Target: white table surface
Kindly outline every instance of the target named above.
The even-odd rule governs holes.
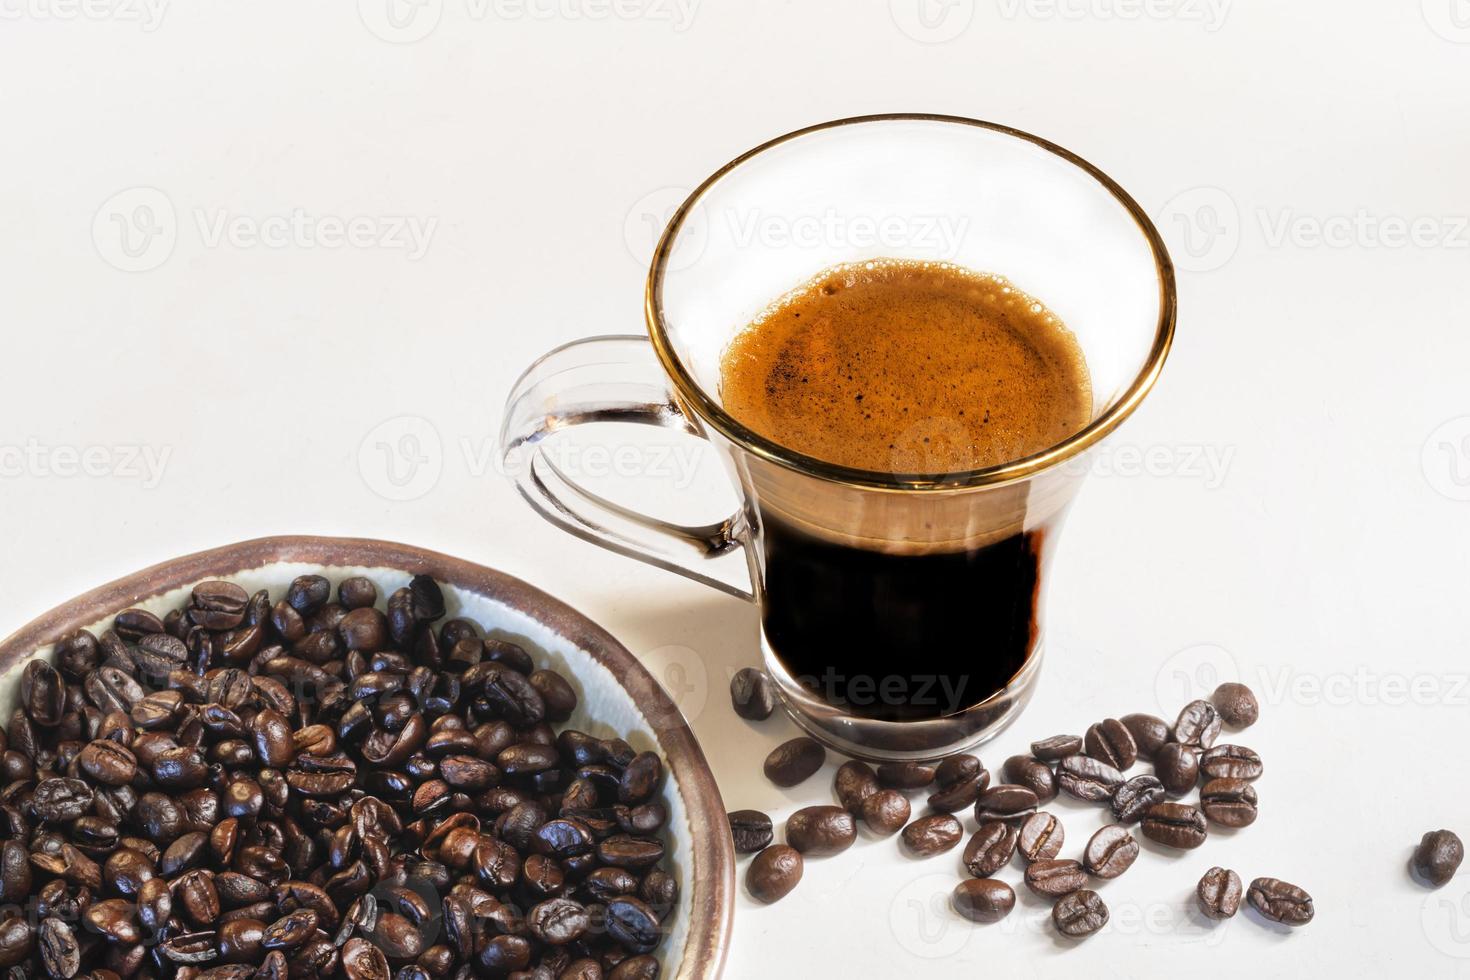
[[[160,559],[245,537],[291,532],[384,536],[459,554],[527,578],[598,619],[675,687],[733,807],[791,808],[827,799],[832,766],[800,791],[776,791],[759,774],[764,751],[793,733],[787,722],[749,726],[732,715],[724,688],[731,671],[756,660],[756,615],[738,601],[576,541],[534,517],[490,463],[505,391],[532,357],[579,335],[638,331],[649,226],[689,184],[759,140],[818,120],[874,111],[942,111],[1004,121],[1071,146],[1116,176],[1157,218],[1181,264],[1179,340],[1159,388],[1113,444],[1072,512],[1051,589],[1050,650],[1039,695],[1019,725],[982,754],[995,767],[1031,739],[1137,709],[1171,713],[1195,687],[1233,673],[1262,695],[1263,721],[1241,739],[1267,758],[1259,824],[1180,857],[1153,850],[1102,891],[1114,914],[1109,930],[1078,946],[1057,941],[1029,896],[1003,925],[973,928],[946,911],[958,853],[918,863],[884,840],[809,865],[800,889],[774,908],[741,897],[728,976],[1159,976],[1165,969],[1213,972],[1235,955],[1257,976],[1470,976],[1470,870],[1433,894],[1408,881],[1403,860],[1425,829],[1470,827],[1463,758],[1470,626],[1470,330],[1467,322],[1470,12],[1463,1],[1265,0],[923,0],[813,3],[736,0],[419,0],[390,21],[384,2],[0,0],[0,130],[4,135],[0,249],[0,634],[81,590]],[[1213,863],[1302,883],[1317,897],[1317,921],[1288,936],[1244,917],[1207,929],[1187,911],[1193,882]],[[677,495],[684,510],[713,514],[728,506],[717,472],[705,472]],[[1100,818],[1061,803],[1074,850]],[[259,241],[295,214],[302,216],[282,246]],[[356,243],[330,245],[353,217],[366,217]],[[394,231],[398,224],[426,234],[424,250]],[[665,497],[653,475],[628,492]],[[137,220],[126,251],[116,222]]]

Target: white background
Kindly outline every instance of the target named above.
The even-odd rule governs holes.
[[[0,249],[0,633],[85,589],[157,560],[239,539],[286,531],[381,536],[440,549],[516,573],[585,610],[659,671],[692,718],[732,809],[827,802],[831,769],[790,793],[763,783],[760,759],[791,727],[736,720],[724,689],[731,671],[757,660],[755,612],[738,601],[575,541],[535,518],[493,466],[494,437],[507,387],[535,355],[579,335],[641,331],[640,292],[653,229],[684,189],[751,144],[817,120],[877,111],[942,111],[1006,122],[1072,147],[1117,177],[1157,219],[1181,265],[1179,339],[1160,386],[1105,452],[1072,514],[1052,584],[1049,657],[1034,707],[982,755],[993,768],[1032,739],[1137,709],[1166,713],[1228,673],[1250,682],[1265,702],[1261,724],[1240,739],[1267,758],[1259,823],[1181,857],[1149,847],[1131,872],[1102,888],[1114,923],[1080,946],[1056,941],[1029,896],[1002,926],[970,927],[946,911],[959,854],[912,862],[889,839],[810,863],[800,889],[771,909],[741,897],[729,976],[1159,976],[1165,969],[1209,971],[1235,954],[1257,975],[1470,975],[1470,871],[1436,894],[1409,882],[1403,861],[1423,830],[1470,827],[1464,768],[1470,556],[1470,335],[1467,324],[1470,7],[1461,0],[1168,1],[934,0],[921,21],[916,0],[644,2],[611,7],[425,0],[390,22],[384,0],[211,2],[0,0],[0,130],[4,139]],[[1206,929],[1187,910],[1194,881],[1213,863],[1299,882],[1317,897],[1317,921],[1287,936],[1246,917]],[[729,505],[716,472],[681,480],[649,467],[637,484],[676,487],[683,508],[712,515]],[[248,235],[296,212],[312,234],[269,247]],[[1059,803],[1075,853],[1099,817]],[[330,248],[332,223],[365,217],[359,242]],[[403,218],[430,232],[421,255],[391,232]]]

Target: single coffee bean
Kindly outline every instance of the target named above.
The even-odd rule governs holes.
[[[1258,814],[1258,798],[1254,787],[1247,781],[1228,778],[1216,778],[1205,783],[1200,792],[1201,808],[1208,819],[1224,827],[1236,828],[1248,826],[1254,822]]]
[[[1046,859],[1029,864],[1024,874],[1024,880],[1028,888],[1038,895],[1055,898],[1075,891],[1085,886],[1087,882],[1087,873],[1079,862],[1069,859]]]
[[[1059,819],[1052,814],[1044,811],[1040,811],[1026,818],[1020,827],[1016,846],[1025,860],[1030,863],[1057,858],[1065,840],[1065,830]]]
[[[1066,757],[1082,753],[1084,746],[1084,739],[1078,736],[1066,735],[1057,735],[1030,744],[1031,754],[1039,760],[1046,762],[1057,762]]]
[[[803,859],[801,853],[792,847],[784,845],[774,845],[759,853],[752,861],[746,876],[747,889],[754,898],[764,903],[774,903],[789,894],[801,880],[803,869]]]
[[[952,892],[952,904],[955,911],[965,919],[980,923],[993,923],[1005,918],[1015,906],[1016,896],[1011,886],[997,879],[982,878],[961,881]]]
[[[1221,744],[1213,747],[1204,753],[1200,762],[1200,770],[1207,779],[1220,778],[1242,779],[1247,781],[1259,778],[1263,771],[1262,763],[1258,755],[1252,750],[1244,746]]]
[[[1201,756],[1200,749],[1177,742],[1171,742],[1161,747],[1155,758],[1155,774],[1170,796],[1183,796],[1192,790],[1198,782]]]
[[[533,907],[527,915],[526,924],[532,935],[540,942],[555,946],[562,946],[580,939],[590,929],[591,917],[586,908],[579,903],[566,898],[552,898]]]
[[[1412,869],[1421,879],[1435,887],[1443,886],[1454,876],[1464,858],[1464,847],[1459,837],[1449,830],[1438,830],[1425,833],[1413,854]]]
[[[780,787],[792,787],[806,780],[821,768],[826,758],[825,749],[814,740],[806,737],[799,737],[781,744],[767,756],[764,766],[764,773],[771,782]]]
[[[1236,872],[1216,866],[1207,871],[1199,881],[1196,891],[1198,907],[1205,916],[1214,919],[1225,919],[1233,917],[1239,909],[1243,890],[1242,881]]]
[[[1165,846],[1182,849],[1191,849],[1200,846],[1207,837],[1206,817],[1195,806],[1171,802],[1157,803],[1146,812],[1141,823],[1141,829],[1146,837]]]
[[[787,843],[801,853],[813,856],[825,856],[839,853],[852,845],[856,838],[856,825],[852,815],[842,807],[827,805],[805,807],[795,812],[787,819],[785,831]]]
[[[985,878],[994,874],[1009,862],[1017,847],[1018,833],[1015,827],[1000,821],[989,821],[983,824],[965,847],[962,859],[969,873],[976,878]]]
[[[1293,926],[1310,922],[1314,916],[1313,898],[1304,890],[1297,886],[1275,878],[1267,877],[1258,877],[1251,882],[1247,894],[1247,899],[1252,908],[1269,920]]]
[[[941,789],[950,787],[979,775],[984,768],[979,758],[969,754],[958,754],[944,758],[935,769],[935,781]]]
[[[929,808],[942,813],[951,813],[964,810],[974,805],[988,784],[989,773],[982,769],[979,773],[941,789],[930,796],[928,802]]]
[[[1132,825],[1140,821],[1147,810],[1155,804],[1166,801],[1167,792],[1162,782],[1155,775],[1141,774],[1125,781],[1115,792],[1110,804],[1113,815],[1119,823]]]
[[[1162,719],[1146,713],[1131,713],[1123,716],[1119,719],[1128,730],[1133,739],[1140,758],[1152,761],[1158,750],[1172,738],[1172,727]]]
[[[880,788],[876,775],[870,765],[857,760],[850,760],[838,768],[834,778],[834,791],[840,803],[851,813],[858,816],[861,812],[863,802]]]
[[[640,899],[629,897],[620,897],[607,904],[603,924],[608,934],[630,952],[636,954],[646,954],[655,949],[662,937],[661,923],[655,913]]]
[[[1005,782],[1024,786],[1032,791],[1037,796],[1039,803],[1046,803],[1055,799],[1058,793],[1056,774],[1052,767],[1030,755],[1017,755],[1007,759],[1002,768],[1002,776]]]
[[[885,836],[896,833],[908,823],[911,813],[911,805],[906,797],[899,791],[890,789],[881,789],[868,797],[863,803],[861,816],[865,823],[874,831]]]
[[[1138,752],[1134,739],[1128,728],[1118,719],[1110,718],[1088,727],[1084,740],[1086,754],[1121,771],[1130,768],[1137,760]]]
[[[1039,804],[1037,796],[1030,788],[1013,784],[1000,784],[989,788],[981,794],[975,805],[975,816],[977,821],[983,823],[990,820],[1019,821],[1035,812]]]
[[[1089,802],[1108,801],[1124,780],[1122,773],[1113,766],[1085,755],[1071,755],[1060,760],[1057,772],[1058,784],[1061,790],[1078,799]]]
[[[776,707],[776,697],[774,686],[765,672],[756,668],[746,667],[735,673],[730,686],[732,705],[737,715],[748,720],[763,721],[770,717]]]
[[[963,837],[963,828],[958,819],[946,812],[919,818],[904,829],[901,837],[907,848],[916,855],[927,857],[948,851],[957,845]]]
[[[1219,684],[1211,696],[1211,702],[1218,712],[1224,723],[1236,729],[1245,728],[1255,723],[1259,716],[1259,704],[1254,694],[1246,685],[1233,682]]]
[[[1106,904],[1096,892],[1082,888],[1059,899],[1053,907],[1052,918],[1059,933],[1070,938],[1083,938],[1097,932],[1107,924],[1109,913]]]
[[[108,786],[130,785],[137,773],[137,764],[135,756],[129,748],[112,740],[97,740],[87,744],[77,756],[78,769],[94,782]]]
[[[762,812],[754,810],[742,810],[729,813],[728,817],[732,832],[736,852],[740,854],[756,853],[771,845],[773,837],[773,826],[770,817]]]
[[[876,772],[880,785],[886,788],[901,790],[916,790],[925,788],[935,781],[938,766],[926,763],[904,762],[902,763],[885,763],[878,766]]]
[[[1220,732],[1221,718],[1215,706],[1208,701],[1196,700],[1183,707],[1176,721],[1173,732],[1174,740],[1184,745],[1207,749],[1213,745]]]
[[[1122,826],[1115,824],[1102,827],[1091,837],[1084,851],[1084,865],[1089,873],[1098,878],[1109,879],[1118,877],[1132,865],[1138,856],[1140,848],[1135,838]]]
[[[81,950],[71,926],[60,919],[49,917],[41,921],[37,934],[37,939],[41,960],[48,974],[56,980],[69,980],[80,972],[82,959]]]

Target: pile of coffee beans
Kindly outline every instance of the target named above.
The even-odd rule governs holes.
[[[357,576],[333,585],[320,575],[304,575],[278,601],[224,581],[205,582],[165,617],[129,608],[99,637],[83,630],[58,639],[52,658],[26,664],[16,707],[0,740],[0,962],[11,980],[124,980],[170,976],[186,980],[462,980],[475,976],[541,980],[651,980],[660,973],[656,953],[676,904],[680,884],[663,868],[663,762],[621,740],[552,727],[568,721],[579,701],[570,683],[513,643],[485,637],[478,624],[447,616],[441,588],[424,575],[380,601],[374,582]]]
[[[955,888],[951,903],[958,914],[975,922],[995,922],[1009,914],[1017,902],[1012,886],[993,877],[1019,853],[1026,865],[1022,881],[1029,890],[1054,902],[1052,920],[1059,934],[1075,939],[1091,935],[1108,923],[1108,907],[1088,883],[1122,876],[1142,851],[1131,827],[1160,846],[1188,851],[1206,843],[1212,826],[1240,829],[1256,821],[1260,801],[1253,783],[1264,771],[1259,755],[1247,746],[1217,743],[1224,725],[1243,728],[1259,718],[1259,704],[1246,685],[1231,683],[1184,707],[1172,724],[1149,714],[1131,714],[1094,723],[1082,735],[1060,734],[1031,743],[1029,754],[1007,758],[996,781],[977,757],[965,753],[934,762],[888,763],[874,767],[859,761],[846,761],[837,771],[833,790],[839,805],[804,807],[787,820],[786,845],[775,845],[770,817],[751,810],[730,815],[739,852],[757,854],[747,873],[748,890],[761,901],[776,901],[792,891],[801,878],[803,856],[835,854],[855,841],[857,820],[883,836],[900,832],[904,848],[916,857],[943,854],[964,842],[965,828],[956,814],[970,809],[978,827],[962,851],[962,864],[972,877]],[[1313,918],[1312,898],[1299,887],[1274,878],[1256,878],[1247,891],[1234,871],[1212,868],[1195,891],[1202,912],[1213,919],[1234,916],[1243,896],[1262,917],[1291,926]],[[1108,807],[1113,821],[1088,838],[1078,859],[1061,857],[1067,836],[1060,818],[1042,808],[1061,794]],[[826,751],[804,736],[779,745],[766,760],[765,775],[779,787],[797,786],[823,767]],[[775,696],[765,675],[748,668],[732,684],[732,700],[742,717],[769,717]],[[1423,866],[1459,864],[1460,851],[1425,837]],[[913,820],[907,793],[926,792],[928,812]],[[1152,771],[1130,776],[1127,771],[1141,761],[1152,764]]]

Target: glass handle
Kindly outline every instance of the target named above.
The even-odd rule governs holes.
[[[580,486],[551,460],[542,443],[548,436],[575,425],[602,422],[638,423],[656,426],[703,438],[669,396],[665,375],[648,340],[640,335],[619,335],[581,339],[553,350],[532,364],[511,389],[499,441],[506,467],[521,494],[546,520],[579,537],[613,551],[680,574],[740,598],[753,601],[744,549],[746,524],[740,511],[720,522],[696,526],[663,521],[613,502]]]

